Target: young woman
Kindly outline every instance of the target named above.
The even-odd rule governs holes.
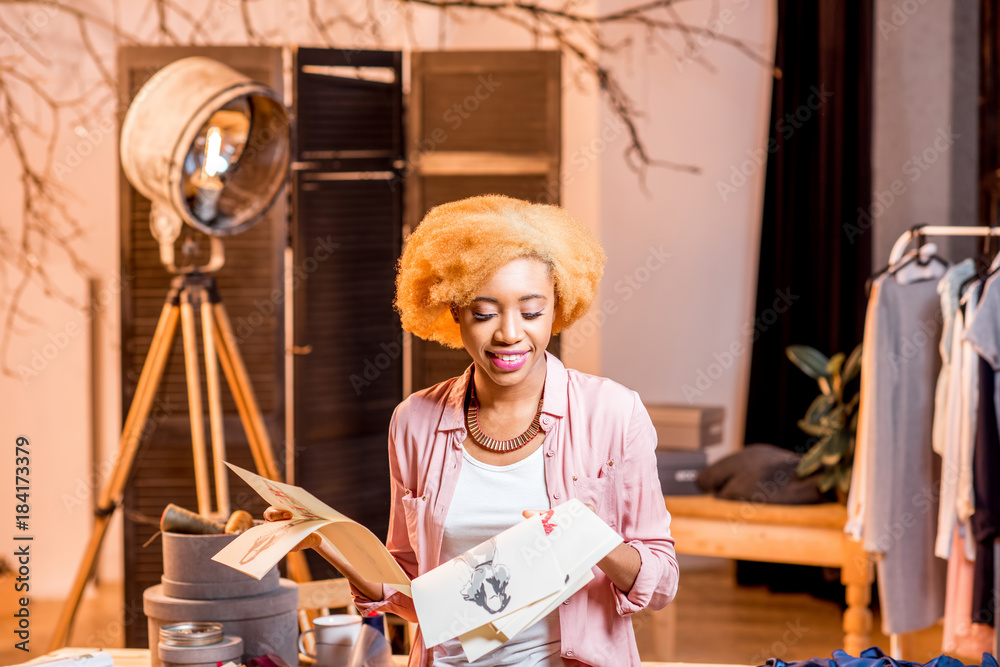
[[[473,363],[463,375],[412,394],[397,407],[388,428],[392,507],[387,547],[409,576],[416,577],[480,544],[534,513],[578,497],[625,539],[598,564],[593,580],[547,617],[475,663],[479,665],[640,665],[629,615],[645,608],[660,609],[672,600],[678,586],[678,568],[656,467],[656,433],[638,394],[610,380],[571,370],[545,351],[551,336],[585,315],[597,290],[606,255],[592,234],[560,208],[490,194],[434,207],[408,240],[399,264],[396,305],[404,328],[417,336],[468,351]],[[362,580],[316,533],[299,546],[315,548],[350,579],[361,612],[384,610],[417,622],[411,599],[387,586]],[[488,609],[503,608],[506,571],[492,562],[490,548],[469,555],[468,598]],[[468,664],[457,639],[426,650],[418,635],[408,664],[412,667]],[[265,515],[270,521],[286,517],[271,508]]]

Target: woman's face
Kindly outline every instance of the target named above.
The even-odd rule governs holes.
[[[545,362],[544,353],[551,337],[554,318],[555,301],[554,286],[547,264],[536,258],[521,258],[508,263],[496,272],[478,291],[470,305],[459,310],[458,317],[463,344],[477,365],[477,372],[483,372],[498,386],[512,386],[527,378],[534,372],[544,372]]]

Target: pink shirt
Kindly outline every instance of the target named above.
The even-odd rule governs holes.
[[[676,594],[679,572],[656,466],[656,433],[638,394],[613,381],[565,368],[558,358],[546,353],[547,366],[541,427],[545,434],[544,444],[546,487],[553,507],[575,497],[588,504],[641,555],[641,569],[628,595],[619,590],[599,568],[594,568],[595,579],[560,606],[562,656],[567,664],[608,665],[640,665],[630,615],[645,608],[662,609]],[[392,505],[387,547],[411,579],[439,566],[443,527],[463,462],[462,444],[467,434],[464,416],[464,400],[472,366],[462,375],[411,395],[396,408],[388,430]],[[376,610],[388,611],[417,622],[411,599],[385,585],[384,600],[374,603],[356,595],[356,602],[363,613]],[[418,634],[409,662],[410,667],[429,665],[430,657]]]

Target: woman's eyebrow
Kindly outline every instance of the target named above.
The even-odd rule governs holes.
[[[540,299],[547,300],[546,296],[539,294],[529,294],[519,298],[518,301],[525,301],[535,299]],[[473,302],[482,301],[499,304],[499,300],[492,297],[480,296],[472,299]]]

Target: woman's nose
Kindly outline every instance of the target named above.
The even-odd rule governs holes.
[[[498,341],[509,344],[514,343],[520,340],[522,335],[522,331],[520,321],[520,313],[515,314],[506,314],[502,316],[499,329],[495,332],[495,337]]]

